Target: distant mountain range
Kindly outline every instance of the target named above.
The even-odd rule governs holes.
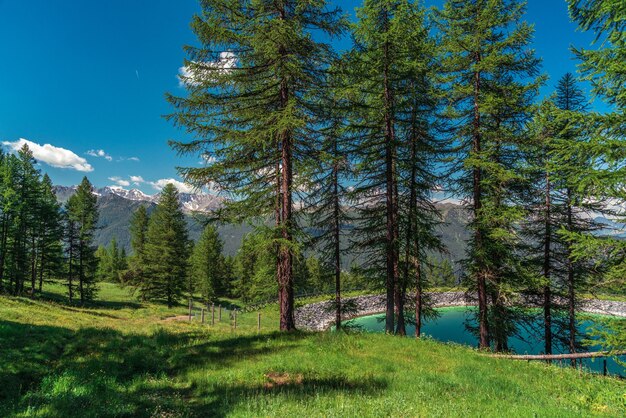
[[[131,190],[115,187],[106,187],[93,190],[98,197],[99,215],[99,223],[95,237],[97,245],[107,246],[113,238],[130,253],[130,236],[129,227],[132,214],[141,206],[146,207],[149,213],[153,211],[159,198],[159,194],[151,195],[146,194],[136,189]],[[206,194],[199,194],[179,193],[180,204],[186,216],[190,238],[194,240],[198,239],[204,227],[202,223],[202,216],[218,208],[225,201],[222,197]],[[218,228],[224,244],[224,250],[226,254],[234,255],[239,247],[243,236],[252,229],[247,226],[225,225]],[[76,186],[54,186],[54,191],[60,203],[64,203],[76,192]]]
[[[107,246],[114,237],[118,244],[130,252],[130,239],[129,226],[132,215],[139,206],[145,206],[150,213],[155,207],[160,194],[148,195],[137,189],[129,190],[118,187],[104,187],[93,191],[98,196],[99,216],[99,222],[96,238],[96,244]],[[468,235],[466,227],[470,216],[462,206],[450,203],[436,205],[442,213],[444,223],[440,228],[439,232],[445,245],[448,249],[447,257],[456,262],[460,261],[464,256]],[[181,206],[186,215],[190,238],[196,240],[203,230],[202,217],[220,207],[224,201],[223,197],[207,194],[199,194],[179,193]],[[251,231],[251,227],[246,225],[220,225],[218,230],[224,243],[224,250],[226,254],[234,255],[240,246],[243,236]],[[59,201],[65,203],[76,190],[76,186],[55,186],[54,191]],[[346,265],[350,264],[352,260],[357,259],[358,255],[346,255]]]
[[[204,213],[210,212],[216,209],[223,203],[224,199],[218,196],[206,194],[179,193],[179,199],[184,212],[189,213],[199,212]],[[131,201],[149,203],[157,203],[161,194],[148,195],[137,189],[128,190],[121,187],[108,186],[99,189],[95,189],[94,192],[99,198],[103,198],[111,196],[116,196]],[[59,201],[64,202],[75,193],[77,186],[55,186],[54,191]]]

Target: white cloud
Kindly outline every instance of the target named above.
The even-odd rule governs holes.
[[[128,160],[131,161],[139,162],[141,160],[137,157],[129,157]]]
[[[109,180],[113,181],[116,185],[122,187],[126,187],[130,186],[130,182],[121,178],[117,176],[113,176],[115,177],[109,177]]]
[[[179,85],[182,87],[199,85],[203,78],[211,79],[212,75],[216,70],[219,74],[223,74],[233,69],[237,64],[237,59],[234,53],[229,51],[220,52],[220,56],[217,61],[200,63],[201,62],[192,62],[192,65],[180,67],[178,73]]]
[[[170,178],[168,179],[160,179],[154,182],[148,182],[154,189],[160,191],[168,184],[172,184],[177,188],[179,192],[186,193],[196,193],[197,191],[193,186],[175,179]]]
[[[86,154],[95,157],[100,157],[106,159],[107,161],[111,161],[114,159],[103,150],[101,149],[97,150],[90,150],[86,152]]]
[[[142,176],[130,176],[130,181],[133,182],[134,185],[139,185],[143,183],[145,183],[145,181]]]
[[[32,152],[35,159],[55,168],[71,169],[83,172],[89,172],[93,171],[93,167],[84,158],[80,157],[73,152],[69,150],[48,144],[41,145],[25,139],[21,138],[17,141],[12,142],[6,141],[2,142],[3,145],[9,148],[13,151],[17,151],[23,147],[23,145],[27,145]]]

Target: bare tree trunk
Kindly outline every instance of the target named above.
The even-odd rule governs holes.
[[[36,289],[37,274],[36,270],[37,252],[35,242],[35,237],[34,232],[31,238],[31,249],[32,253],[31,260],[31,282],[30,299],[34,298]]]
[[[340,236],[340,220],[339,181],[339,164],[336,160],[333,167],[332,181],[333,193],[333,222],[334,258],[333,262],[334,266],[335,282],[335,301],[336,317],[335,321],[337,330],[341,329],[342,314],[341,297],[341,269]],[[338,153],[337,140],[335,137],[333,144],[333,151],[335,157]]]
[[[80,301],[81,305],[84,305],[84,278],[83,255],[83,246],[84,244],[82,238],[79,241],[79,255],[78,253],[79,261],[79,285]]]
[[[9,216],[5,213],[3,216],[1,237],[0,244],[0,292],[4,291],[4,270],[7,250],[8,230]]]
[[[479,346],[482,350],[490,348],[488,322],[488,308],[486,278],[486,273],[483,259],[479,257],[476,275],[477,285],[479,316]],[[474,104],[473,131],[472,152],[477,154],[481,152],[481,135],[480,130],[481,122],[480,118],[479,97],[481,86],[481,77],[480,72],[474,72]],[[477,221],[481,215],[482,203],[482,192],[481,188],[482,176],[481,168],[477,167],[473,169],[473,198],[474,220]],[[474,244],[480,253],[483,241],[482,227],[479,220],[475,230]],[[480,54],[475,54],[475,62],[479,63],[481,59]]]
[[[415,309],[415,324],[416,322],[415,337],[420,339],[422,326],[423,298],[423,286],[422,279],[421,262],[418,256],[415,259],[416,281]]]
[[[569,246],[567,249],[567,256],[568,260],[567,265],[567,271],[568,277],[567,281],[568,291],[568,328],[569,333],[568,338],[570,353],[576,353],[576,338],[577,334],[576,323],[576,300],[575,277],[571,252]],[[573,219],[571,197],[571,189],[567,188],[567,212],[568,230],[573,231]],[[576,360],[571,360],[572,367],[576,366]]]
[[[386,41],[384,45],[384,74],[385,136],[385,147],[386,195],[386,239],[387,243],[386,258],[386,318],[385,329],[387,333],[394,333],[395,300],[400,296],[397,288],[398,264],[397,247],[397,211],[395,185],[395,135],[393,123],[393,96],[391,90],[389,76],[389,45]],[[388,22],[386,20],[385,27],[386,28]],[[387,15],[384,19],[388,19]]]
[[[547,283],[544,287],[544,323],[545,345],[545,354],[552,355],[552,315],[551,310],[552,306],[551,289],[550,278],[551,280],[551,194],[551,186],[549,173],[546,172],[546,185],[545,208],[545,229],[544,252],[544,264],[543,269],[544,277]]]

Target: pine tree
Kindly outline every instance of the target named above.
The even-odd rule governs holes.
[[[222,284],[224,273],[224,258],[222,254],[223,245],[216,228],[211,225],[207,225],[199,239],[194,246],[190,259],[190,275],[191,281],[194,285],[195,290],[199,292],[203,300],[207,303],[215,300],[222,290]]]
[[[524,216],[519,199],[511,188],[523,179],[516,164],[520,161],[520,145],[524,143],[523,124],[528,120],[541,78],[536,78],[539,62],[528,49],[533,29],[521,20],[525,9],[525,2],[515,0],[475,1],[449,0],[438,14],[438,24],[442,33],[445,56],[441,66],[447,71],[450,107],[448,115],[455,123],[454,138],[461,156],[458,171],[463,176],[457,194],[471,198],[468,206],[474,217],[470,226],[473,232],[466,267],[469,282],[477,293],[479,346],[488,350],[492,337],[497,350],[506,350],[507,337],[514,331],[509,309],[503,302],[519,284],[523,273],[513,250],[518,242],[515,226]]]
[[[200,48],[186,47],[190,59],[185,62],[192,75],[184,79],[189,95],[185,98],[167,96],[177,110],[169,119],[195,136],[191,142],[172,144],[178,152],[186,154],[210,154],[214,161],[201,168],[182,168],[181,173],[187,181],[200,187],[213,183],[235,196],[219,214],[224,218],[243,219],[275,218],[274,244],[276,255],[276,274],[280,304],[280,330],[294,330],[293,257],[297,249],[295,237],[299,230],[294,213],[294,192],[299,189],[300,176],[313,161],[303,157],[309,153],[311,138],[318,135],[318,109],[311,97],[320,97],[314,91],[325,88],[325,71],[334,55],[329,46],[316,40],[320,34],[333,36],[341,33],[346,26],[339,10],[329,10],[326,0],[306,1],[284,0],[275,1],[261,0],[250,3],[237,0],[207,0],[202,2],[202,13],[194,18],[191,25],[200,42]]]
[[[177,190],[171,183],[163,188],[156,208],[150,217],[145,237],[145,253],[144,280],[138,283],[140,294],[148,300],[165,301],[170,309],[182,297],[186,287],[190,244],[184,215],[180,207]]]

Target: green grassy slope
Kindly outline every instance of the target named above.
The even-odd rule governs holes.
[[[90,308],[72,307],[57,303],[0,297],[0,416],[359,416],[547,416],[621,416],[626,413],[626,382],[546,365],[488,358],[464,347],[371,334],[299,333],[287,335],[276,334],[277,314],[271,308],[262,312],[262,333],[256,331],[257,313],[242,314],[238,319],[239,327],[235,332],[227,319],[213,327],[185,321],[163,320],[169,316],[184,315],[185,306],[170,311],[163,307],[136,303],[124,290],[106,284],[99,295],[109,302]]]

